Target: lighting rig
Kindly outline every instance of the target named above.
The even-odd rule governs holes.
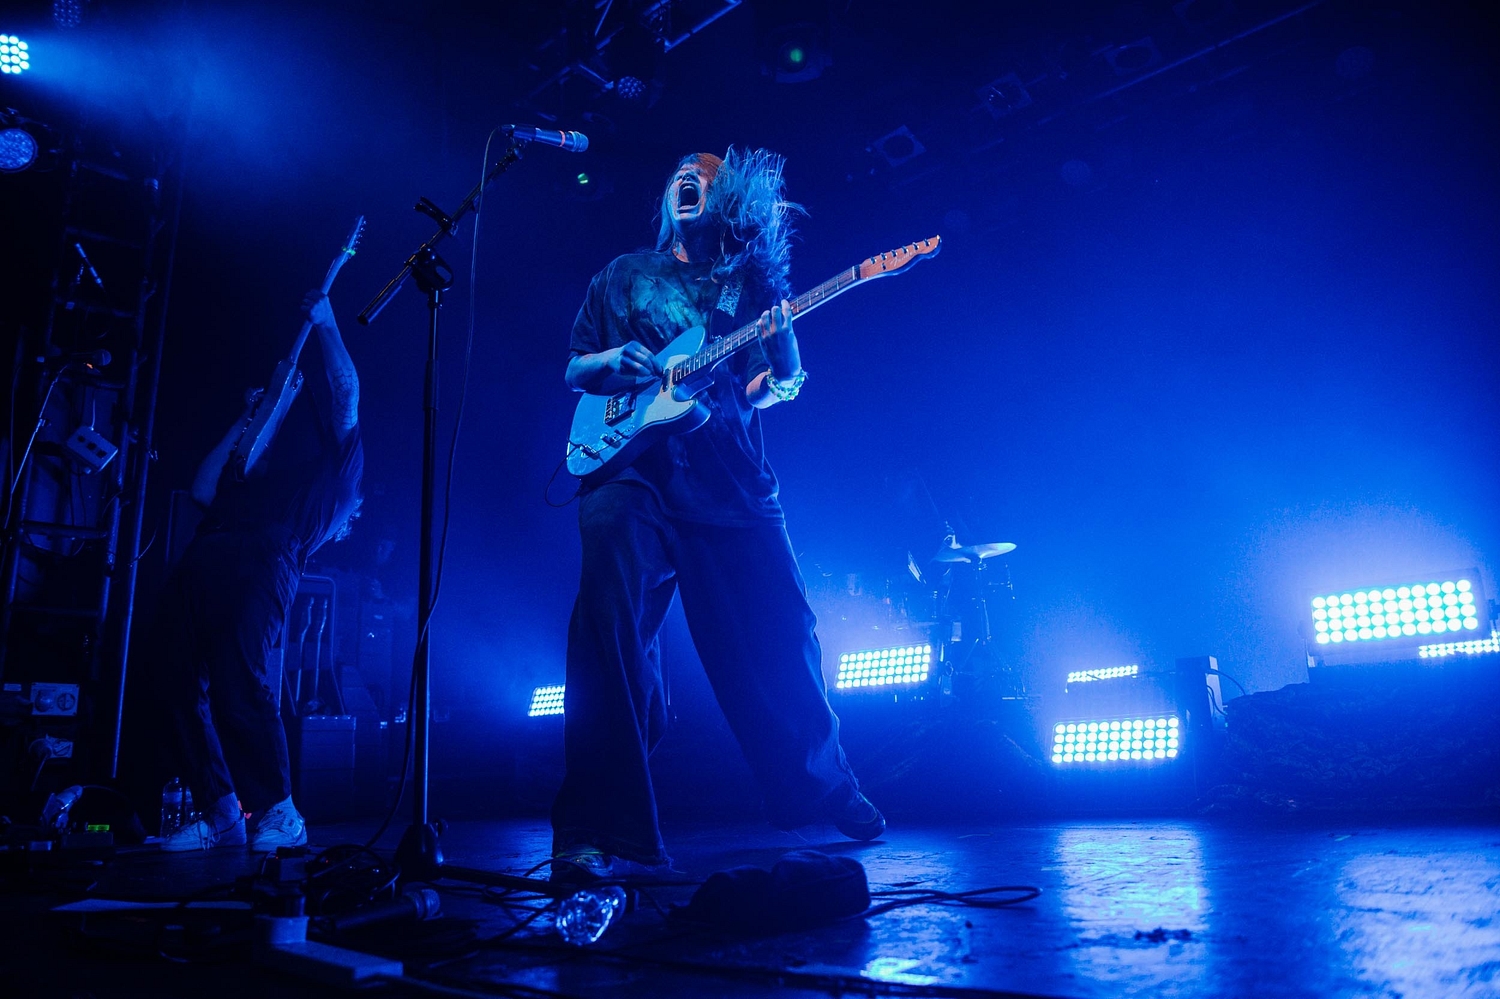
[[[1139,804],[1163,804],[1181,796],[1204,791],[1209,785],[1228,730],[1217,660],[1212,655],[1180,659],[1171,668],[1159,669],[1133,664],[1070,671],[1061,702],[1041,713],[1043,749],[1055,773],[1059,796],[1097,803],[1099,792],[1125,799],[1146,791]]]
[[[1307,655],[1310,672],[1315,678],[1329,668],[1481,656],[1500,651],[1500,642],[1493,627],[1494,611],[1483,591],[1481,573],[1473,569],[1441,572],[1388,585],[1325,590],[1309,596],[1303,636],[1309,637]]]

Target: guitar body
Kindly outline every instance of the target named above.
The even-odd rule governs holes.
[[[591,484],[607,479],[628,465],[651,444],[667,436],[696,429],[708,420],[711,411],[696,398],[712,380],[712,372],[698,372],[699,377],[668,388],[661,379],[655,379],[638,390],[610,395],[583,395],[577,406],[568,439],[567,466],[569,473]],[[704,345],[705,331],[699,326],[682,333],[655,356],[663,370],[697,353]]]
[[[303,384],[303,374],[291,360],[282,360],[278,365],[266,390],[231,455],[232,469],[237,479],[243,481],[274,439]]]

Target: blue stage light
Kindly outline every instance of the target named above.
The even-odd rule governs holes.
[[[16,172],[26,169],[35,161],[38,150],[36,139],[23,128],[11,127],[0,129],[0,172]]]
[[[1478,630],[1480,626],[1472,582],[1467,578],[1354,591],[1312,598],[1312,612],[1315,640],[1320,645],[1402,638]]]
[[[52,14],[54,22],[61,28],[77,28],[82,21],[88,0],[52,0]]]
[[[1115,765],[1146,764],[1177,758],[1182,748],[1182,731],[1179,720],[1174,714],[1146,718],[1130,718],[1095,721],[1059,723],[1054,726],[1054,739],[1051,758],[1054,765],[1065,766],[1095,764]]]
[[[1419,647],[1418,654],[1420,658],[1441,658],[1453,656],[1500,653],[1500,631],[1492,631],[1489,638],[1437,644],[1423,645]]]
[[[1077,671],[1068,672],[1066,683],[1070,684],[1136,676],[1140,672],[1137,664],[1130,665]]]
[[[0,73],[9,74],[19,74],[31,68],[29,47],[28,43],[13,35],[0,35]]]
[[[528,713],[528,717],[558,716],[564,714],[564,706],[565,684],[536,686],[532,693]]]
[[[925,644],[841,654],[835,688],[845,689],[917,684],[927,680],[932,662],[932,645]]]

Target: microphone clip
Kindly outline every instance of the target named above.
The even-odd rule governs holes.
[[[457,222],[427,197],[421,197],[414,209],[434,220],[438,226],[451,235],[456,234]]]

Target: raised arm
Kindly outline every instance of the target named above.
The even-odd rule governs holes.
[[[342,443],[358,423],[359,383],[357,372],[340,334],[332,308],[326,296],[315,291],[309,293],[303,304],[304,312],[313,323],[321,349],[332,399],[332,421],[336,437]]]
[[[196,504],[205,509],[211,506],[216,495],[217,485],[233,448],[242,435],[259,399],[263,394],[263,390],[255,389],[246,392],[246,409],[228,429],[222,439],[205,457],[199,464],[190,492],[191,497]]]

